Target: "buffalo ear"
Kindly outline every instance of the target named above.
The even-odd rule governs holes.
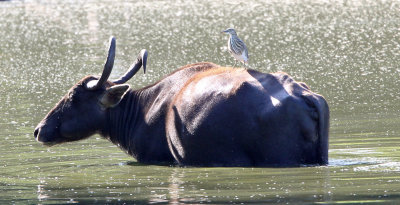
[[[126,84],[122,84],[120,85],[116,85],[111,87],[106,90],[100,100],[100,104],[105,107],[103,108],[108,108],[113,107],[119,104],[119,103],[126,93],[130,86]]]

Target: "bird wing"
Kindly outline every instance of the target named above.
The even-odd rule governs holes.
[[[240,39],[236,37],[237,38],[233,38],[231,42],[231,47],[233,51],[235,54],[240,55],[244,52],[246,52],[246,57],[247,55],[247,48],[243,41]]]

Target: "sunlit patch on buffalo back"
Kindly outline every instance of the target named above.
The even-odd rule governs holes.
[[[309,86],[307,85],[303,82],[298,82],[296,81],[286,73],[284,72],[277,72],[272,74],[276,76],[276,77],[281,83],[281,84],[285,86],[286,91],[292,95],[298,94],[300,94],[305,91],[311,92]]]
[[[287,89],[284,88],[280,89],[275,92],[271,93],[271,96],[270,96],[272,104],[275,106],[278,106],[282,104],[281,102],[285,99],[289,97],[290,96],[286,90]]]
[[[200,63],[195,63],[187,65],[184,66],[177,69],[168,75],[162,78],[156,82],[152,84],[146,86],[140,89],[140,90],[144,90],[149,89],[149,88],[160,84],[160,82],[167,82],[165,81],[170,80],[175,83],[176,83],[176,77],[180,78],[179,80],[187,78],[189,75],[189,79],[192,75],[195,75],[200,72],[204,72],[204,71],[218,67],[218,65],[213,63],[207,62],[202,62]],[[179,89],[181,85],[179,84]]]
[[[234,72],[236,71],[232,68],[226,67],[217,67],[219,68],[212,69],[206,70],[208,71],[201,72],[195,75],[185,83],[185,84],[180,91],[176,97],[174,102],[177,100],[182,98],[182,96],[187,89],[191,89],[192,90],[189,91],[194,91],[192,89],[196,89],[198,91],[205,91],[210,88],[213,84],[212,82],[208,82],[204,81],[200,84],[198,86],[198,83],[208,77],[213,76],[214,76],[229,72]],[[188,93],[192,93],[193,92],[188,92]]]
[[[268,93],[268,95],[272,105],[275,107],[282,105],[283,101],[291,95],[292,88],[284,83],[278,83],[276,82],[281,82],[280,77],[282,75],[288,75],[284,73],[278,73],[278,75],[275,74],[277,73],[267,74],[252,70],[248,70],[248,77],[247,81],[251,82],[253,86],[263,91],[264,92]]]
[[[191,83],[195,83],[204,78],[205,77],[209,76],[218,75],[222,73],[233,72],[237,71],[237,68],[236,70],[230,67],[217,67],[219,68],[212,69],[202,72],[198,74],[197,74],[189,80],[188,80],[187,84]]]
[[[233,88],[233,86],[238,86],[235,80],[231,78],[235,73],[240,72],[244,72],[244,69],[236,69],[224,67],[219,67],[217,68],[213,68],[206,71],[200,72],[188,80],[173,100],[170,106],[167,118],[170,119],[179,115],[187,109],[191,110],[194,109],[201,109],[204,111],[202,112],[193,111],[199,113],[198,115],[194,116],[185,116],[189,118],[194,117],[190,120],[192,124],[185,128],[190,134],[194,131],[190,127],[197,127],[196,123],[201,123],[200,119],[204,118],[200,113],[207,113],[203,109],[208,109],[213,107],[215,102],[220,102],[215,98],[226,98],[227,96]],[[187,121],[186,117],[183,121]],[[198,106],[199,103],[203,106]],[[175,111],[175,116],[173,114]]]
[[[280,105],[281,105],[281,101],[278,99],[272,96],[270,96],[271,101],[272,105],[276,107]]]
[[[228,67],[220,67],[201,72],[197,74],[189,80],[186,83],[178,95],[176,99],[186,98],[190,98],[193,94],[198,93],[202,94],[213,91],[215,95],[222,95],[227,97],[236,95],[239,90],[249,88],[249,86],[262,92],[268,93],[271,102],[273,106],[280,106],[285,99],[294,94],[295,90],[300,89],[304,90],[306,86],[298,85],[294,85],[296,82],[284,72],[280,72],[271,74],[267,74],[252,70],[240,69],[236,69]]]

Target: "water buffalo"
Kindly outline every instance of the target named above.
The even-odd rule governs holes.
[[[326,165],[328,161],[329,108],[323,97],[311,91],[306,84],[294,81],[288,74],[281,72],[268,74],[249,69],[222,67],[212,63],[197,63],[184,66],[152,85],[134,91],[126,83],[141,67],[146,68],[147,51],[143,50],[136,61],[124,76],[114,81],[107,81],[112,69],[115,55],[115,39],[111,38],[108,56],[101,77],[87,76],[71,88],[68,92],[37,126],[34,132],[36,140],[49,146],[65,142],[81,140],[97,133],[115,144],[142,163],[161,164],[176,164],[184,166],[283,166]]]

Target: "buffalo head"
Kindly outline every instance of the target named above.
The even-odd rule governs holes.
[[[106,117],[106,110],[117,105],[131,86],[123,83],[132,78],[142,65],[145,71],[147,59],[147,51],[143,49],[136,61],[132,65],[130,69],[120,79],[110,82],[108,78],[112,70],[114,62],[116,42],[114,37],[111,37],[108,55],[103,72],[100,78],[93,76],[88,76],[84,78],[71,88],[67,93],[35,128],[34,135],[37,141],[49,146],[61,143],[80,140],[88,137],[96,133],[104,133]]]

